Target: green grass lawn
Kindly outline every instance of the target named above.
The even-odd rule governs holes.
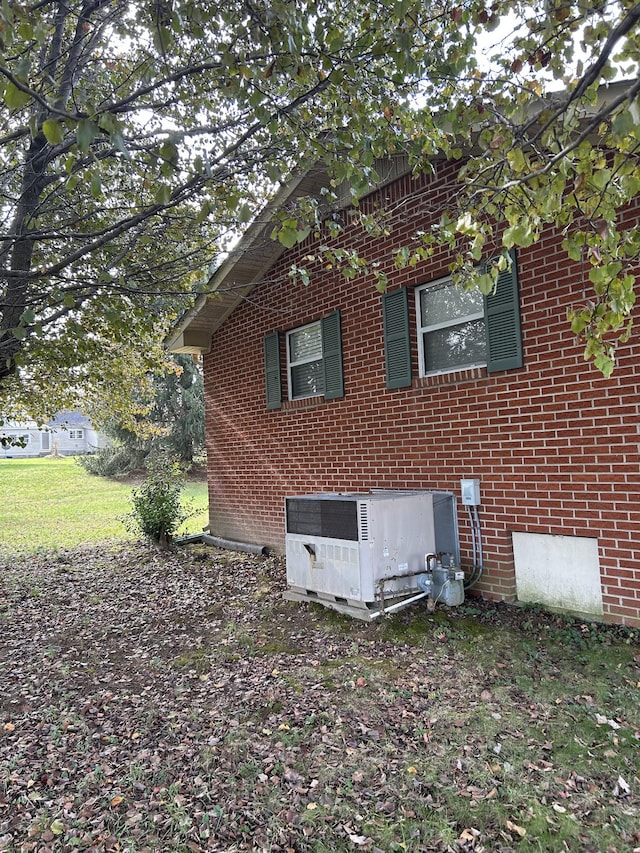
[[[131,484],[91,475],[71,457],[27,459],[0,459],[0,550],[5,552],[48,550],[75,546],[84,543],[90,544],[106,540],[127,540],[133,538],[126,530],[119,518],[130,511]],[[189,482],[183,493],[183,502],[191,502],[198,513],[186,521],[180,532],[200,532],[207,523],[207,490],[205,482]]]

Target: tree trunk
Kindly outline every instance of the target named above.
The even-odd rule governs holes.
[[[47,152],[48,144],[43,134],[39,133],[33,140],[27,153],[24,168],[21,194],[9,232],[16,237],[9,255],[8,265],[1,276],[4,280],[0,305],[0,380],[14,373],[16,368],[16,357],[22,347],[22,339],[15,336],[13,332],[19,325],[28,303],[29,279],[33,259],[34,241],[31,234],[40,198],[47,184],[46,169],[48,162]]]
[[[172,537],[165,530],[161,530],[157,544],[157,547],[162,551],[167,551],[171,550],[172,541]]]

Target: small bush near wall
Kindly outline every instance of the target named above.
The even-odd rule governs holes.
[[[183,522],[193,513],[193,509],[182,504],[181,496],[185,483],[177,464],[164,454],[155,456],[149,461],[147,478],[140,488],[133,489],[131,497],[132,511],[123,520],[129,532],[142,534],[146,539],[164,550],[171,546],[173,536]]]

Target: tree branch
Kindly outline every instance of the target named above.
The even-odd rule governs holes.
[[[567,110],[572,103],[582,97],[589,87],[599,80],[602,69],[608,61],[615,46],[640,20],[640,3],[636,3],[612,31],[603,46],[597,59],[584,73],[578,84],[547,121],[538,131],[534,139],[540,138]],[[532,125],[532,120],[527,127]]]
[[[571,142],[547,160],[543,166],[517,179],[508,182],[499,187],[492,187],[503,191],[521,185],[546,174],[556,165],[564,159],[592,134],[602,121],[608,117],[615,109],[626,101],[632,101],[640,92],[640,77],[632,86],[604,107],[584,126],[579,134],[571,140]],[[483,189],[490,189],[490,187],[483,187]],[[539,137],[538,133],[535,138]]]

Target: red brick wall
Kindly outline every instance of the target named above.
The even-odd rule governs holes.
[[[485,596],[514,600],[515,582],[511,536],[512,531],[598,537],[606,619],[640,625],[640,332],[619,351],[619,365],[609,381],[583,361],[582,348],[567,326],[566,311],[588,293],[587,268],[567,261],[558,237],[550,231],[542,243],[518,255],[525,367],[491,375],[480,369],[429,379],[415,379],[410,389],[386,390],[381,298],[370,277],[348,282],[337,272],[307,261],[312,283],[292,285],[286,276],[291,263],[313,252],[312,240],[288,253],[214,336],[212,351],[205,360],[211,527],[215,534],[282,548],[284,540],[284,496],[336,490],[359,491],[373,487],[446,489],[458,494],[461,477],[480,477],[485,574],[479,589]],[[335,309],[341,310],[345,397],[334,401],[315,399],[285,403],[280,410],[266,410],[262,336],[319,319]],[[394,208],[395,225],[389,238],[377,241],[352,227],[340,245],[355,245],[362,253],[379,255],[393,288],[421,284],[445,275],[448,258],[443,251],[418,267],[396,272],[391,250],[409,239],[417,227],[440,215],[451,190],[452,167],[445,167],[439,177],[417,183],[407,177],[382,191],[386,201],[406,199]],[[465,508],[460,508],[459,519],[463,564],[470,561],[471,537]],[[411,302],[414,377],[418,376],[414,310]],[[282,349],[283,386],[286,394],[286,357]],[[639,204],[628,216],[638,219]]]

